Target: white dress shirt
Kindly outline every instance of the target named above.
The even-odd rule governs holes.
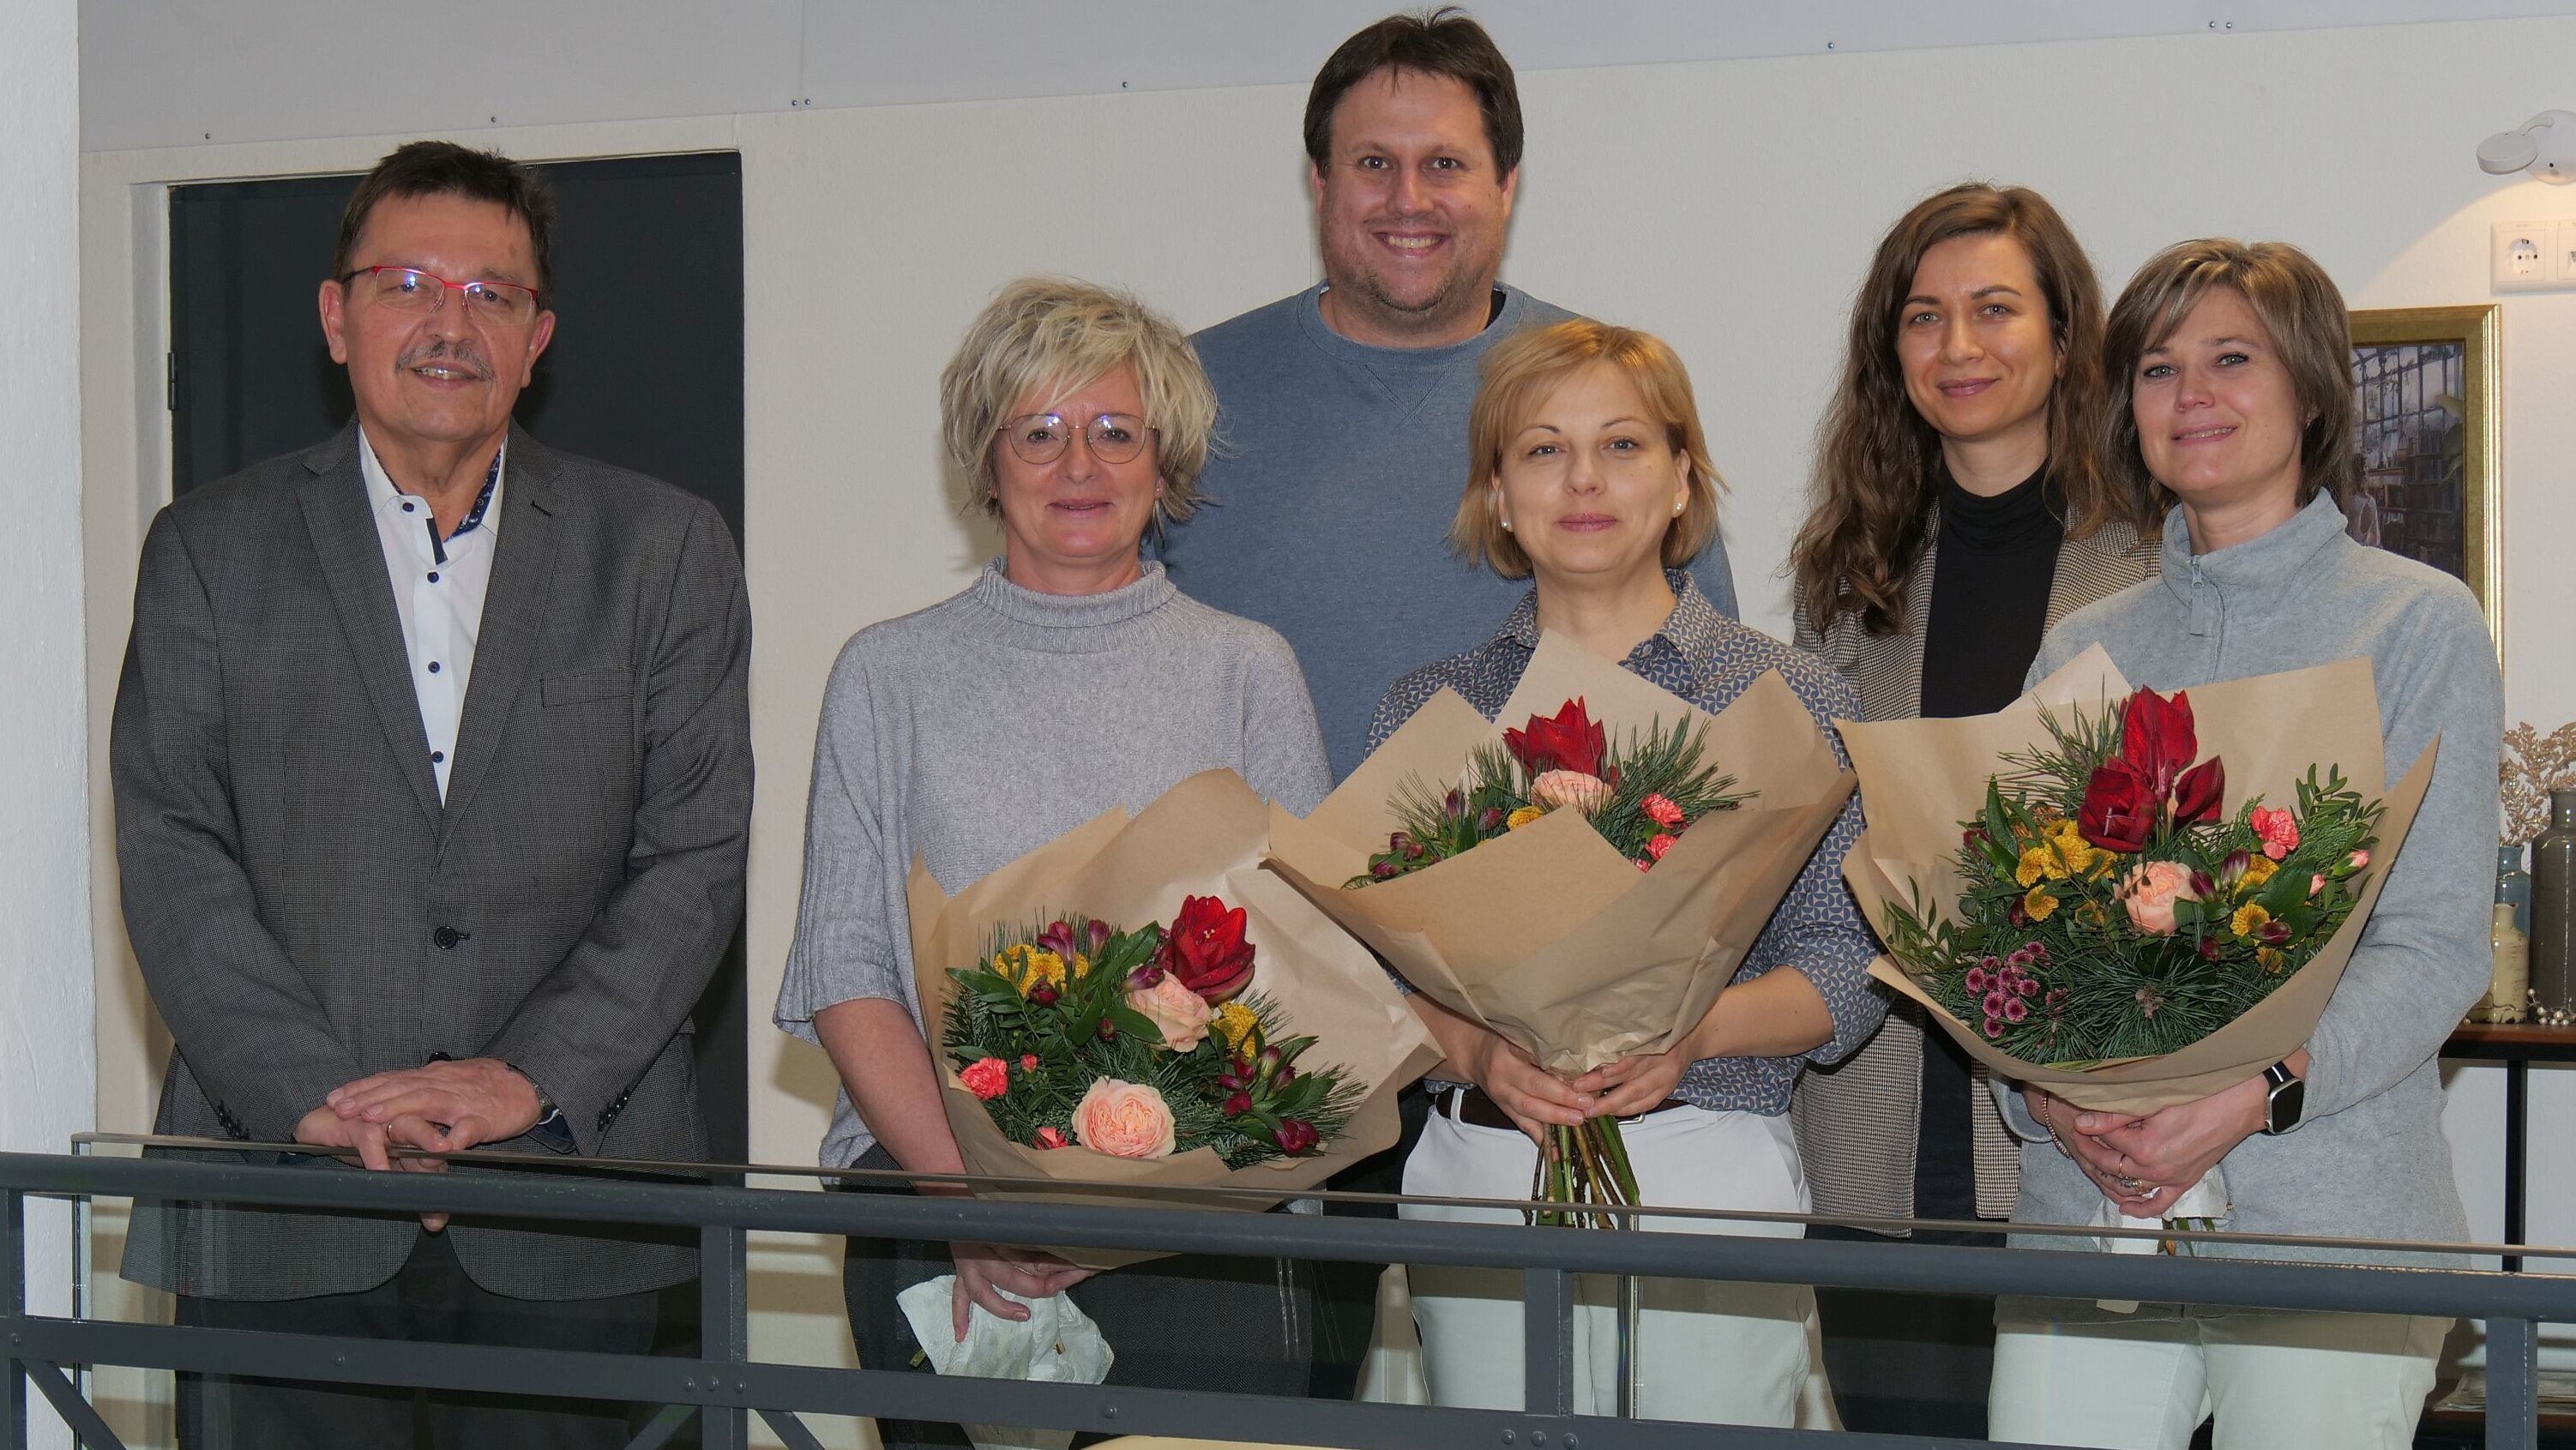
[[[392,585],[410,671],[441,799],[445,797],[497,542],[504,452],[491,464],[491,493],[477,523],[472,514],[456,535],[439,541],[430,504],[423,496],[403,493],[389,477],[361,428],[359,441],[362,469]]]

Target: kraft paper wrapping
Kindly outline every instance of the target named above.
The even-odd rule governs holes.
[[[1272,1205],[1397,1142],[1396,1093],[1439,1059],[1438,1047],[1365,949],[1259,866],[1266,844],[1269,807],[1236,773],[1221,768],[1183,779],[1133,819],[1116,807],[948,897],[918,860],[907,881],[917,989],[934,1041],[946,1117],[969,1173],[1099,1187],[1099,1192],[1074,1189],[974,1190],[980,1198],[1136,1207],[1151,1200],[1115,1191],[1120,1186],[1159,1190],[1220,1186],[1262,1190],[1263,1199],[1175,1196],[1180,1206],[1252,1209]],[[976,966],[1001,928],[1018,932],[1076,912],[1126,929],[1172,918],[1189,895],[1215,895],[1247,912],[1247,939],[1257,952],[1250,990],[1277,999],[1294,1033],[1318,1037],[1300,1063],[1343,1068],[1368,1094],[1342,1134],[1321,1154],[1235,1170],[1204,1148],[1157,1160],[1124,1159],[1077,1146],[1048,1150],[1007,1140],[935,1045],[940,1021],[956,987],[947,970]],[[1084,1267],[1114,1268],[1158,1255],[1056,1249]]]
[[[2347,920],[2295,977],[2234,1022],[2182,1051],[2079,1069],[2047,1068],[2006,1055],[1936,1003],[1893,958],[1881,955],[1870,968],[1875,978],[1923,1005],[1932,1020],[1998,1077],[2037,1084],[2084,1109],[2141,1114],[2207,1096],[2260,1072],[2304,1045],[2337,986],[2429,786],[2439,743],[2429,746],[2393,787],[2388,786],[2371,663],[2353,659],[2307,669],[2188,688],[2202,760],[2222,758],[2227,780],[2222,810],[2231,814],[2252,797],[2287,808],[2310,767],[2339,767],[2354,789],[2384,806],[2367,879]],[[2094,714],[2114,707],[2132,691],[2105,652],[2095,645],[1995,715],[1838,725],[1862,784],[1867,826],[1843,865],[1845,878],[1874,929],[1886,937],[1890,903],[1921,902],[1939,920],[1956,920],[1961,881],[1953,860],[1965,821],[1981,816],[1988,777],[2011,769],[2002,756],[2050,744],[2039,714],[2045,704],[2062,719],[2072,706]]]
[[[1715,717],[1565,639],[1545,635],[1495,724],[1447,689],[1435,696],[1303,820],[1273,808],[1270,866],[1327,914],[1384,956],[1418,991],[1499,1034],[1548,1070],[1570,1077],[1630,1055],[1665,1051],[1696,1025],[1741,964],[1771,914],[1855,787],[1806,707],[1776,672],[1767,673]],[[1396,827],[1392,803],[1409,776],[1434,784],[1459,780],[1476,748],[1578,696],[1617,748],[1628,733],[1687,717],[1706,728],[1707,758],[1754,795],[1737,809],[1698,818],[1652,871],[1641,873],[1575,812],[1562,811],[1423,871],[1357,889],[1345,889]]]

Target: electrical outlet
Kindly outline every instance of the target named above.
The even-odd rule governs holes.
[[[2559,284],[2554,276],[2557,224],[2543,221],[2497,222],[2491,232],[2491,279],[2493,289],[2500,292],[2547,290]]]
[[[2555,243],[2551,250],[2551,259],[2553,266],[2553,279],[2560,287],[2576,287],[2576,221],[2559,221],[2554,228]]]

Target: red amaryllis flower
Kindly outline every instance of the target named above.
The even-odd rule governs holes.
[[[2140,687],[2124,706],[2122,759],[2144,779],[2152,795],[2159,801],[2173,794],[2182,775],[2197,757],[2196,729],[2186,690],[2176,692],[2169,700],[2148,688]]]
[[[2176,782],[2173,806],[2174,818],[2178,824],[2191,824],[2218,819],[2225,786],[2223,761],[2214,758],[2184,772]]]
[[[2078,834],[2098,848],[2131,854],[2143,849],[2152,830],[2162,798],[2125,759],[2113,759],[2097,767],[2090,778],[2078,818]]]
[[[1565,702],[1553,719],[1532,715],[1525,730],[1505,729],[1505,746],[1530,774],[1535,775],[1551,770],[1564,770],[1599,777],[1607,748],[1605,727],[1589,718],[1582,697]]]
[[[1230,908],[1217,897],[1187,897],[1167,930],[1156,962],[1209,1004],[1221,1003],[1241,991],[1251,979],[1255,951],[1245,938],[1246,912],[1241,908]]]

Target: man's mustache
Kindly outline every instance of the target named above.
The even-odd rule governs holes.
[[[434,362],[445,362],[465,369],[473,374],[477,380],[488,381],[494,376],[494,370],[489,362],[472,348],[442,339],[421,344],[403,352],[396,361],[399,368],[408,369]]]

